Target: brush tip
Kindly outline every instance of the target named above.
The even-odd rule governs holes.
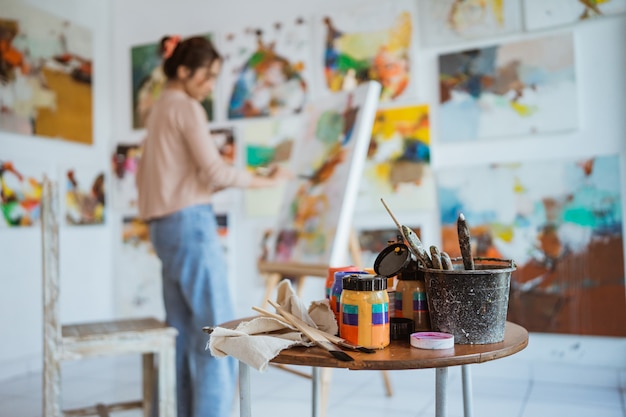
[[[465,221],[465,217],[463,213],[460,213],[458,217],[459,220],[461,221]]]
[[[341,351],[334,350],[329,352],[337,359],[343,361],[354,361],[354,358],[353,358],[345,352]]]

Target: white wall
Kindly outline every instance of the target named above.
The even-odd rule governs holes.
[[[23,136],[0,132],[0,157],[4,159],[40,163],[51,167],[55,176],[67,164],[77,163],[107,168],[109,163],[107,156],[108,146],[111,136],[111,114],[112,106],[110,90],[111,81],[110,10],[108,3],[95,0],[22,0],[59,17],[92,29],[95,64],[93,92],[95,98],[94,111],[94,142],[92,147],[53,139]],[[0,329],[3,339],[0,345],[0,378],[41,369],[42,335],[41,246],[39,227],[25,228],[0,229],[0,304],[1,308]],[[61,313],[63,322],[70,322],[108,319],[113,316],[112,301],[112,281],[111,232],[108,226],[67,227],[60,224]]]
[[[77,0],[28,0],[44,9],[56,12],[95,28],[96,58],[96,133],[94,146],[88,147],[57,141],[0,134],[0,153],[18,156],[37,154],[62,162],[79,159],[105,165],[115,142],[139,140],[141,133],[130,130],[130,46],[153,41],[166,33],[190,34],[206,32],[223,32],[259,22],[273,21],[300,15],[306,16],[363,4],[377,4],[372,0],[317,0],[313,2],[289,0],[234,0],[219,2],[212,0],[156,1],[150,0],[113,0],[109,2]],[[580,129],[574,133],[471,144],[441,145],[433,131],[431,155],[434,169],[465,164],[481,164],[493,161],[519,161],[620,153],[623,163],[626,155],[626,124],[624,116],[626,108],[626,18],[622,16],[555,30],[575,30],[580,105]],[[1,230],[0,235],[0,278],[4,291],[0,292],[0,302],[4,314],[0,321],[5,339],[0,350],[0,378],[36,368],[40,362],[41,342],[41,307],[39,239],[37,230]],[[62,229],[62,315],[64,321],[107,318],[113,315],[113,284],[111,247],[115,245],[119,231],[117,215],[109,210],[109,220],[104,228]],[[548,366],[592,366],[610,373],[626,369],[626,339],[540,334],[532,334],[529,348],[510,359],[544,369]],[[251,231],[264,225],[272,226],[272,219],[252,219],[244,217],[242,205],[238,204],[231,209],[230,215],[236,222],[231,228],[233,279],[239,315],[251,315],[250,306],[258,304],[263,294],[263,284],[255,268],[256,242],[249,238]],[[419,100],[432,105],[432,125],[437,123],[436,104],[438,100],[436,65],[436,55],[443,51],[492,43],[493,39],[441,48],[417,49],[414,64]],[[395,213],[408,224],[422,224],[423,241],[438,245],[439,216],[436,212]],[[305,301],[321,298],[323,280],[311,278],[305,288]],[[511,35],[505,39],[533,38],[538,33]],[[362,217],[354,220],[357,225],[380,220]],[[622,194],[626,197],[626,173],[622,167]]]

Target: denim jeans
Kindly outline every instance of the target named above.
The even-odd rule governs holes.
[[[175,213],[150,222],[150,238],[162,265],[163,296],[167,323],[179,331],[176,343],[177,399],[178,417],[229,417],[233,403],[236,383],[236,365],[233,358],[214,358],[206,348],[208,337],[202,330],[202,326],[213,326],[234,319],[234,310],[228,286],[226,262],[217,231],[217,223],[211,205],[199,205],[183,209]]]

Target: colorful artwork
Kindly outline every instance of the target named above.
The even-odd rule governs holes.
[[[327,88],[333,92],[351,89],[367,80],[376,80],[382,85],[381,96],[382,101],[395,100],[408,94],[411,77],[411,48],[413,33],[414,4],[404,2],[394,2],[375,7],[353,8],[343,13],[335,13],[324,16],[322,20],[324,27],[324,74]]]
[[[521,5],[519,0],[419,0],[420,33],[426,45],[438,45],[470,39],[501,35],[521,30]]]
[[[457,214],[463,212],[470,227],[474,255],[514,260],[518,267],[512,278],[508,319],[524,326],[530,331],[626,337],[625,316],[626,311],[623,246],[623,226],[619,161],[618,156],[603,156],[581,161],[551,161],[445,170],[438,173],[443,250],[454,256],[459,256],[456,222]]]
[[[41,199],[43,176],[43,172],[39,169],[32,166],[29,167],[19,163],[17,169],[13,162],[0,160],[0,207],[2,214],[0,221],[0,227],[9,227],[30,226],[38,222],[41,214]]]
[[[221,80],[226,87],[225,95],[228,119],[255,117],[290,115],[302,111],[306,101],[309,87],[311,50],[310,41],[310,26],[299,16],[291,21],[283,21],[260,27],[248,27],[241,30],[227,33],[221,45],[224,61]]]
[[[349,234],[358,185],[362,171],[380,90],[380,84],[371,81],[352,91],[332,94],[310,105],[306,114],[306,128],[303,135],[296,141],[290,160],[289,167],[296,177],[287,183],[279,213],[270,260],[278,262],[289,262],[335,266],[344,264],[347,253]]]
[[[141,146],[137,144],[118,144],[115,152],[112,157],[113,186],[114,206],[117,209],[126,212],[137,210],[137,197],[136,178],[139,161],[141,157]]]
[[[380,201],[382,197],[389,206],[399,210],[424,209],[434,209],[436,200],[435,184],[430,164],[430,131],[428,105],[379,109],[376,115],[364,170],[363,180],[360,185],[359,195],[355,212],[386,212]]]
[[[454,142],[497,138],[572,130],[577,127],[577,99],[573,39],[571,34],[560,34],[524,41],[446,54],[439,57],[440,90],[440,137],[442,142]]]
[[[104,172],[86,167],[81,167],[80,169],[72,168],[65,171],[65,215],[67,224],[74,225],[84,225],[103,224],[105,219],[105,177]]]
[[[135,46],[131,48],[132,93],[133,125],[135,129],[143,128],[145,125],[146,118],[153,103],[157,100],[161,93],[166,81],[166,77],[162,69],[163,56],[167,42],[173,38],[167,35],[162,37],[159,42]],[[213,120],[213,93],[200,102],[205,111],[209,120]],[[199,35],[211,40],[211,34]]]
[[[4,0],[0,17],[0,130],[21,134],[43,136],[87,144],[93,144],[92,119],[92,83],[93,79],[92,60],[92,39],[91,32],[68,21],[14,0]]]
[[[580,21],[584,21],[609,15],[617,14],[626,12],[626,0],[544,0],[540,1],[530,0],[524,0],[525,23],[527,30],[533,30],[574,23]]]
[[[246,155],[246,168],[252,171],[263,169],[273,165],[287,165],[291,154],[291,150],[297,138],[301,136],[304,125],[302,116],[292,116],[294,117],[250,122],[242,128],[243,139]],[[283,183],[282,185],[266,189],[247,189],[244,193],[246,213],[250,216],[274,216],[278,214],[285,187]]]
[[[122,229],[122,243],[118,248],[115,265],[115,288],[116,314],[122,317],[155,317],[161,319],[166,318],[162,299],[161,264],[150,241],[149,232],[149,225],[138,218],[130,216],[123,218]]]

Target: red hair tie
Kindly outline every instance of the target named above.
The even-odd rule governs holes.
[[[181,38],[179,35],[175,35],[170,37],[164,42],[164,46],[163,57],[165,59],[169,58],[173,53]]]

